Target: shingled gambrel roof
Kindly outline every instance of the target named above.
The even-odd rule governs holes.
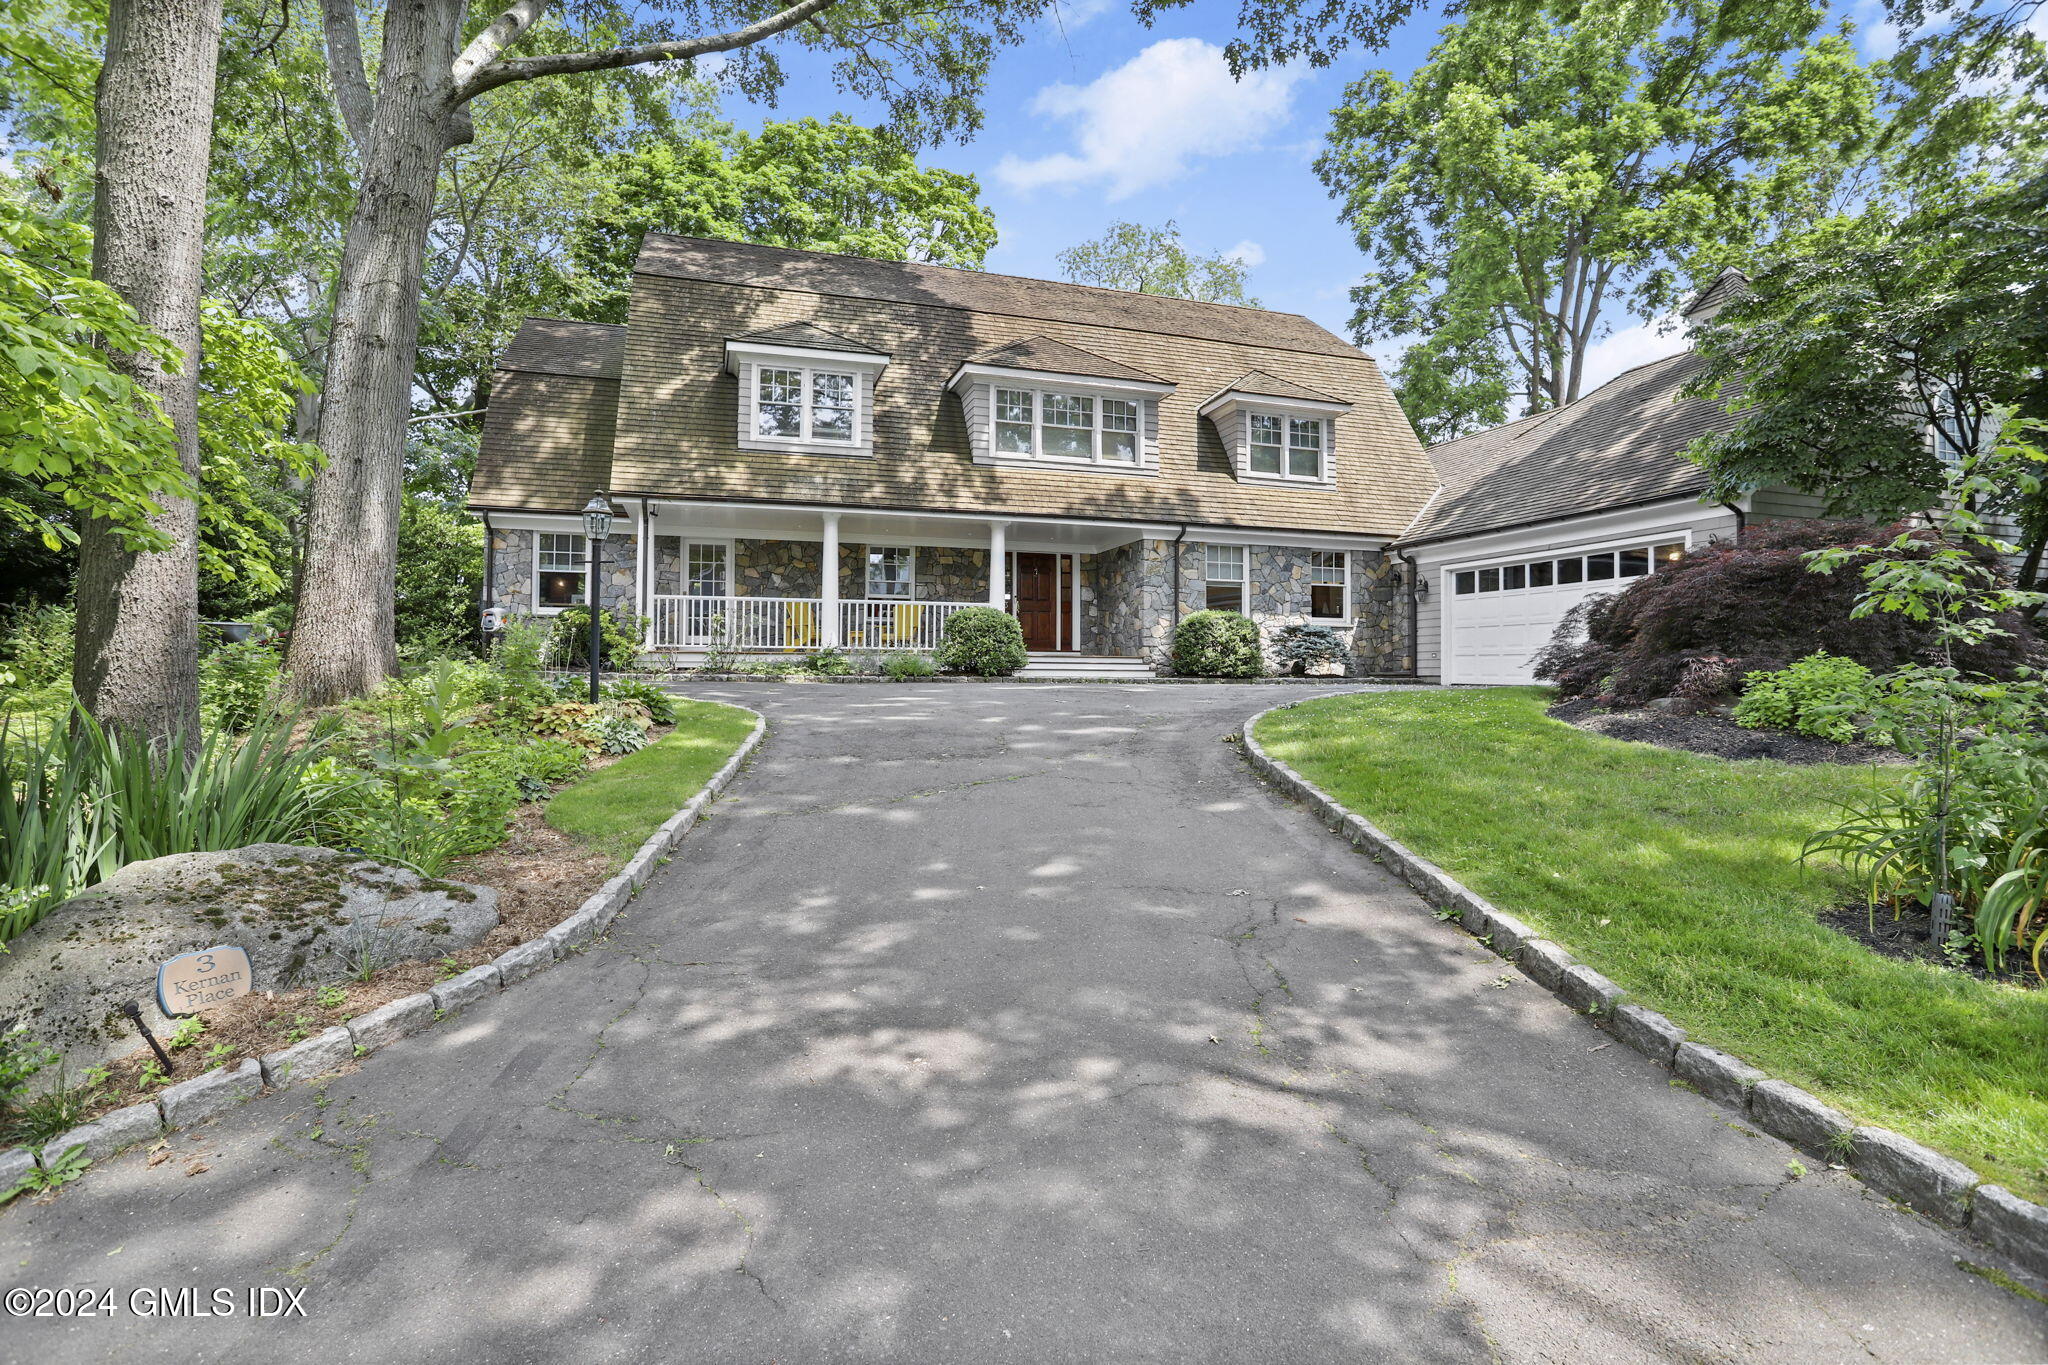
[[[963,364],[1086,377],[1129,380],[1145,383],[1167,383],[1157,376],[1076,346],[1041,335],[1035,335],[969,357]]]
[[[1413,545],[1598,511],[1702,494],[1708,490],[1708,477],[1684,452],[1698,435],[1729,429],[1738,419],[1726,410],[1726,400],[1681,398],[1678,392],[1705,364],[1696,352],[1689,351],[1635,368],[1561,408],[1431,447],[1428,453],[1443,487],[1400,538],[1401,545]]]
[[[1219,391],[1208,401],[1213,401],[1227,393],[1241,393],[1253,396],[1323,403],[1338,403],[1342,401],[1315,389],[1254,369]]]
[[[504,371],[589,377],[616,380],[620,377],[627,331],[623,325],[582,322],[531,316],[524,320],[494,367]]]
[[[635,273],[1018,317],[1120,328],[1324,355],[1357,355],[1351,347],[1303,315],[940,266],[754,245],[652,232],[645,235]]]
[[[795,322],[752,331],[728,339],[734,342],[797,347],[806,349],[868,354],[877,354],[875,348],[806,322]]]

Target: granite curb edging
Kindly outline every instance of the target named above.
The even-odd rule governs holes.
[[[1688,1040],[1686,1030],[1654,1011],[1628,1002],[1626,992],[1414,852],[1265,751],[1252,732],[1263,718],[1301,703],[1290,701],[1248,717],[1235,736],[1250,766],[1273,785],[1307,805],[1322,822],[1396,875],[1439,911],[1454,911],[1464,931],[1578,1012],[1605,1020],[1617,1041],[1668,1069],[1704,1096],[1745,1116],[1765,1132],[1809,1153],[1843,1164],[1879,1194],[1954,1229],[1965,1229],[2034,1274],[2048,1277],[2048,1209],[1982,1180],[1965,1165],[1890,1130],[1859,1124],[1803,1090],[1773,1078],[1731,1055]]]
[[[0,1150],[0,1195],[13,1188],[30,1171],[80,1145],[95,1163],[143,1142],[215,1116],[267,1090],[279,1092],[299,1081],[332,1073],[347,1063],[424,1029],[493,992],[553,965],[605,931],[712,803],[725,791],[766,734],[767,718],[750,707],[733,706],[754,716],[754,727],[730,757],[690,800],[647,838],[622,870],[584,900],[577,910],[553,928],[427,990],[386,1003],[284,1049],[169,1086],[147,1100],[102,1115],[40,1145]]]
[[[950,685],[991,683],[1000,684],[1043,685],[1073,684],[1202,686],[1207,685],[1304,686],[1366,685],[1438,687],[1436,679],[1394,675],[1304,677],[1282,676],[1230,677],[1081,675],[1067,676],[1006,676],[942,675],[899,679],[867,674],[786,676],[738,673],[684,673],[662,678],[657,686],[680,687],[704,683],[772,683],[786,685],[827,684],[857,684]]]

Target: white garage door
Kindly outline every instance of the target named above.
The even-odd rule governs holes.
[[[1560,619],[1589,595],[1616,591],[1650,572],[1653,563],[1675,558],[1683,552],[1682,542],[1585,551],[1449,571],[1446,635],[1447,682],[1471,684],[1513,684],[1534,682],[1529,660],[1549,642]]]

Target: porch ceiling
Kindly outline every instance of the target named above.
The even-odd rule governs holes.
[[[652,500],[653,536],[694,535],[820,541],[823,510],[724,503],[693,503]],[[987,547],[994,517],[894,512],[850,508],[840,511],[840,539],[843,544],[902,543],[937,546]],[[1059,550],[1094,554],[1147,536],[1172,535],[1175,528],[1131,523],[1093,523],[1080,521],[1006,520],[1008,550]]]

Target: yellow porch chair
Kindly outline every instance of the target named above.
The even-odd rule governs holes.
[[[816,609],[811,604],[803,602],[793,602],[786,605],[785,627],[790,648],[815,649],[820,642]]]

